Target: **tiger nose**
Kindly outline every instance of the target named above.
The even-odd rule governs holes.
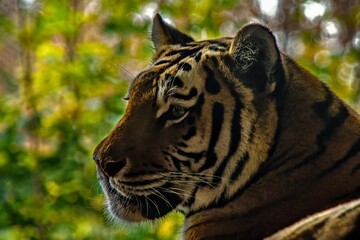
[[[100,171],[108,177],[112,177],[114,176],[125,166],[126,160],[124,159],[116,161],[114,160],[110,157],[109,156],[103,157],[97,153],[96,152],[93,154],[93,158]]]

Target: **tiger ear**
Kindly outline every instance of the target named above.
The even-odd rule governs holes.
[[[159,14],[156,14],[153,20],[153,24],[151,34],[152,41],[155,47],[155,50],[158,51],[162,46],[167,45],[184,44],[195,41],[191,38],[191,37],[181,32],[175,28],[166,23]]]
[[[237,68],[241,73],[241,74],[250,75],[252,80],[256,81],[255,84],[263,90],[271,92],[275,89],[276,78],[275,74],[281,61],[280,52],[277,46],[275,37],[268,28],[259,24],[250,24],[243,27],[235,36],[230,48],[230,54],[235,61]]]

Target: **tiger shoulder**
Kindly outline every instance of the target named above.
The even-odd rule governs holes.
[[[107,209],[114,218],[129,222],[141,222],[160,218],[172,211],[178,211],[186,215],[181,238],[188,239],[288,239],[360,239],[360,116],[340,99],[321,81],[279,50],[274,36],[268,28],[259,24],[250,24],[241,28],[235,36],[199,41],[169,25],[157,14],[154,19],[151,35],[155,50],[152,63],[134,78],[127,95],[128,103],[124,115],[109,134],[96,148],[93,156],[96,163],[98,177],[106,198]]]

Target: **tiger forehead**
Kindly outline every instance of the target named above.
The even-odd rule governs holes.
[[[136,92],[141,93],[147,92],[147,96],[152,96],[156,95],[159,97],[165,97],[172,89],[184,87],[184,83],[180,76],[190,73],[200,62],[203,59],[208,55],[215,55],[218,53],[223,53],[228,51],[230,44],[231,38],[219,38],[219,39],[199,41],[200,42],[192,42],[185,45],[177,45],[169,46],[158,53],[155,57],[155,61],[140,73],[139,73],[130,86],[127,95],[130,95],[133,91],[136,96]]]
[[[157,81],[154,81],[154,85],[158,86],[156,91],[159,98],[165,98],[165,99],[170,96],[178,90],[182,88],[186,88],[186,86],[190,84],[187,82],[191,80],[191,73],[195,66],[195,61],[191,60],[187,60],[179,63],[172,67],[171,67],[164,72]]]
[[[208,50],[222,52],[229,50],[231,41],[232,38],[219,38],[217,39],[200,41],[196,42],[191,42],[184,45],[174,45],[164,48],[158,52],[155,56],[154,60],[160,60],[160,62],[173,61],[180,60],[177,58],[193,57],[200,52],[204,52]]]
[[[155,92],[153,91],[154,85],[154,79],[158,79],[158,78],[160,74],[155,70],[157,69],[147,68],[137,75],[130,85],[127,93],[125,98],[130,98],[128,97],[135,98],[137,102],[141,99],[149,98]]]
[[[170,50],[165,56],[157,60],[153,65],[156,66],[164,66],[165,70],[161,75],[159,79],[155,80],[153,85],[158,85],[157,93],[158,97],[162,98],[166,98],[170,93],[177,89],[188,86],[189,82],[193,74],[193,70],[201,67],[202,63],[203,63],[202,59],[206,59],[208,55],[209,56],[214,56],[228,52],[228,43],[218,42],[217,41],[215,45],[214,42],[205,41],[203,42],[197,42],[190,44],[190,48],[183,48],[185,47]],[[199,51],[197,48],[192,48],[192,46],[197,46],[200,45],[201,47]],[[174,58],[169,58],[173,54]]]

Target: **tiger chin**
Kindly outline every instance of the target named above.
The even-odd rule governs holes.
[[[360,116],[338,98],[327,86],[278,49],[275,37],[269,29],[259,24],[247,24],[232,38],[228,37],[198,41],[169,25],[157,14],[154,18],[151,35],[155,50],[152,63],[135,77],[126,96],[128,103],[123,117],[105,139],[96,147],[94,154],[99,180],[106,197],[109,211],[117,218],[131,222],[140,222],[159,218],[172,211],[181,211],[185,216],[183,239],[262,239],[272,235],[272,239],[304,239],[330,236],[334,239],[350,239],[359,232],[360,192]]]

